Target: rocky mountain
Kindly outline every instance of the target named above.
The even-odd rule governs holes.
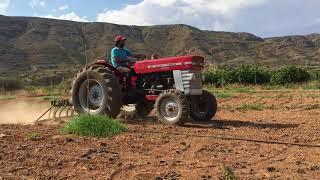
[[[29,81],[42,82],[46,82],[50,79],[58,79],[62,77],[70,77],[81,67],[86,63],[86,56],[89,62],[93,62],[96,58],[110,58],[110,51],[114,44],[113,41],[115,35],[125,35],[128,39],[127,44],[128,48],[135,52],[150,54],[158,54],[162,57],[189,54],[196,54],[204,56],[207,62],[212,64],[232,66],[243,64],[256,64],[270,67],[274,67],[291,64],[305,66],[309,68],[319,68],[320,62],[320,34],[315,34],[304,36],[295,36],[268,38],[264,39],[248,33],[240,33],[205,31],[186,25],[133,26],[120,25],[105,23],[86,23],[58,20],[30,17],[9,17],[0,15],[0,76],[15,76]]]

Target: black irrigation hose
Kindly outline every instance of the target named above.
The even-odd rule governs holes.
[[[312,144],[298,143],[286,142],[267,140],[260,140],[243,138],[231,137],[213,136],[209,136],[190,134],[173,133],[169,133],[169,134],[181,136],[190,136],[200,138],[210,138],[226,140],[235,141],[242,141],[258,143],[273,144],[278,144],[292,146],[296,146],[314,148],[320,148],[320,144]],[[131,131],[129,129],[128,133],[145,133],[164,134],[164,132],[160,132],[152,131],[153,132],[147,131],[135,131],[137,130]]]

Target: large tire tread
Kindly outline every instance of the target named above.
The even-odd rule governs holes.
[[[79,113],[84,113],[85,111],[81,106],[76,98],[77,98],[77,94],[79,90],[80,84],[86,80],[88,74],[91,77],[96,79],[103,84],[104,84],[104,90],[107,95],[105,100],[107,101],[105,105],[105,108],[101,111],[97,113],[100,114],[104,114],[108,115],[112,117],[116,117],[120,111],[121,105],[122,107],[122,103],[121,98],[122,100],[121,86],[119,82],[118,83],[118,78],[114,75],[112,71],[111,71],[105,67],[100,65],[91,65],[93,66],[83,68],[81,72],[77,74],[72,83],[72,87],[71,91],[72,95],[72,99],[74,106],[75,111]]]
[[[213,94],[209,92],[204,90],[202,95],[200,95],[204,97],[203,98],[207,99],[209,104],[207,104],[209,110],[207,111],[205,115],[200,115],[193,111],[192,107],[190,107],[190,115],[193,120],[198,121],[207,121],[212,119],[215,115],[217,111],[217,102],[216,98]],[[193,104],[196,104],[192,102],[190,102]]]
[[[189,115],[189,107],[187,99],[185,95],[180,91],[172,89],[170,89],[162,92],[158,97],[155,103],[155,107],[157,114],[158,120],[163,123],[169,125],[182,125],[188,119]],[[178,116],[175,120],[171,121],[166,120],[161,114],[160,112],[161,102],[163,98],[168,98],[168,97],[173,99],[176,100],[181,107],[180,112]]]

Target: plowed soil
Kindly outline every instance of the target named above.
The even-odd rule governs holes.
[[[0,179],[69,179],[185,179],[218,179],[223,177],[223,165],[231,167],[240,179],[316,179],[320,177],[320,92],[299,91],[295,92],[259,92],[244,94],[233,94],[231,98],[219,99],[219,110],[214,120],[207,122],[190,122],[181,127],[173,127],[161,125],[151,116],[146,120],[127,121],[128,132],[110,138],[94,139],[61,134],[59,130],[63,124],[51,125],[42,124],[34,125],[0,125]]]

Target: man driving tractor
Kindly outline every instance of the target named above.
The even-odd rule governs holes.
[[[188,120],[189,116],[196,121],[200,121],[211,120],[217,112],[217,102],[215,96],[210,92],[203,90],[202,79],[202,72],[204,68],[204,58],[200,56],[188,55],[163,58],[158,59],[157,54],[145,61],[136,61],[141,60],[146,56],[141,54],[135,55],[125,48],[126,37],[118,36],[115,39],[115,46],[112,50],[111,54],[112,60],[112,65],[105,60],[98,60],[93,64],[83,69],[75,78],[72,85],[72,104],[74,109],[78,114],[85,113],[107,115],[111,117],[117,117],[121,111],[125,115],[135,115],[146,118],[154,108],[158,118],[162,123],[170,125],[182,124]],[[132,77],[128,77],[128,74],[132,74]]]
[[[131,70],[129,62],[130,58],[133,58],[142,59],[146,58],[146,55],[142,54],[134,54],[129,50],[126,48],[124,48],[126,40],[127,39],[123,36],[116,36],[115,40],[115,46],[111,51],[111,57],[112,65],[116,68],[122,73],[128,73],[129,78],[130,77],[132,70]]]

